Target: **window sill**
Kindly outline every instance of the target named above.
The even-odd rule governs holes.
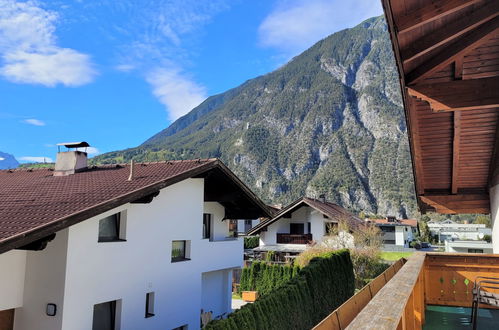
[[[174,258],[176,259],[171,259],[172,264],[173,263],[186,261],[190,261],[192,259],[188,258]]]
[[[128,240],[124,239],[98,239],[98,243],[102,243],[119,242],[125,242]]]

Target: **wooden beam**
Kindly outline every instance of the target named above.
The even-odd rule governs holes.
[[[406,74],[405,80],[408,85],[412,85],[431,74],[442,69],[453,62],[458,58],[463,56],[495,36],[499,28],[499,17],[496,17],[490,20],[462,36],[446,47],[439,47],[439,52],[418,66],[410,72]]]
[[[449,24],[445,25],[445,27],[424,35],[415,41],[408,44],[405,48],[400,50],[402,59],[405,63],[415,59],[439,47],[472,30],[482,24],[498,16],[499,16],[499,1],[493,1],[474,11],[469,15],[459,19]]]
[[[430,103],[431,110],[439,112],[443,111],[472,110],[499,107],[499,77],[492,77],[490,78],[468,80],[457,80],[449,82],[435,83],[414,85],[408,88],[408,93],[413,96]]]
[[[416,194],[424,194],[424,178],[422,162],[420,139],[419,131],[419,127],[416,109],[415,104],[416,100],[411,97],[412,96],[407,95],[406,100],[408,116],[407,117],[408,126],[410,129],[408,133],[410,141],[412,145],[412,160],[414,168],[415,173],[414,177],[415,181]]]
[[[434,208],[436,212],[444,214],[480,213],[490,213],[490,202],[488,194],[468,194],[466,195],[462,194],[460,195],[422,195],[418,196],[421,200],[423,202]]]
[[[454,111],[454,127],[453,150],[453,158],[452,177],[451,190],[452,194],[457,194],[458,190],[458,184],[459,172],[458,174],[459,167],[460,145],[461,121],[461,111]]]
[[[479,1],[477,0],[439,0],[435,1],[427,1],[429,4],[400,16],[397,20],[398,33],[404,33],[414,29],[425,24],[441,18],[473,4]]]

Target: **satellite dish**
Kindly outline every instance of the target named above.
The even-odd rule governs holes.
[[[484,238],[484,234],[483,233],[479,233],[478,236],[481,240],[482,239]]]

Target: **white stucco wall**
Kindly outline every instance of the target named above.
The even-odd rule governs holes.
[[[404,246],[405,244],[404,242],[406,233],[405,232],[405,228],[402,226],[396,226],[395,229],[395,244],[397,245]]]
[[[215,241],[224,240],[228,237],[229,233],[228,226],[228,220],[222,221],[225,215],[225,211],[223,206],[216,202],[204,202],[204,213],[211,214],[211,237],[210,239]],[[201,227],[201,236],[202,234],[202,225]]]
[[[225,316],[231,312],[231,288],[232,270],[224,270],[202,273],[202,300],[201,307],[204,312],[212,312],[212,317],[214,318],[221,315]]]
[[[15,310],[14,330],[51,329],[61,329],[63,311],[66,259],[66,255],[68,239],[68,230],[66,229],[57,233],[55,239],[48,243],[47,247],[41,251],[27,251],[26,256],[26,269],[23,300],[23,306]],[[57,312],[55,316],[47,316],[45,311],[47,303],[52,303],[57,305]]]
[[[26,275],[23,307],[16,309],[15,330],[55,330],[59,329],[78,330],[92,329],[93,309],[95,304],[115,300],[120,300],[120,330],[151,329],[170,329],[187,324],[191,330],[200,327],[200,311],[202,307],[202,293],[203,273],[221,271],[222,277],[218,277],[217,287],[223,287],[222,292],[210,287],[210,300],[218,302],[219,310],[230,308],[232,268],[241,267],[243,260],[243,239],[212,241],[202,238],[203,213],[212,213],[215,221],[215,234],[221,239],[225,238],[228,227],[226,223],[221,221],[225,209],[218,203],[203,203],[204,179],[188,179],[161,190],[160,194],[149,204],[126,204],[57,233],[56,239],[48,244],[46,250],[28,252],[26,259]],[[98,243],[99,220],[107,216],[126,209],[126,241]],[[190,242],[190,260],[171,263],[171,252],[172,240],[185,240]],[[155,316],[145,319],[145,304],[147,292],[155,292]],[[57,315],[53,317],[45,316],[46,303],[57,303]]]
[[[0,272],[0,311],[3,310],[15,308],[22,306],[23,302],[23,297],[25,277],[26,259],[26,251],[18,250],[12,250],[0,255],[0,263],[1,267]]]

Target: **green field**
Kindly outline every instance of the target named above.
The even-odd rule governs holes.
[[[412,252],[381,252],[381,254],[380,255],[383,260],[391,261],[395,261],[400,259],[401,258],[406,258],[406,259],[414,253]]]

